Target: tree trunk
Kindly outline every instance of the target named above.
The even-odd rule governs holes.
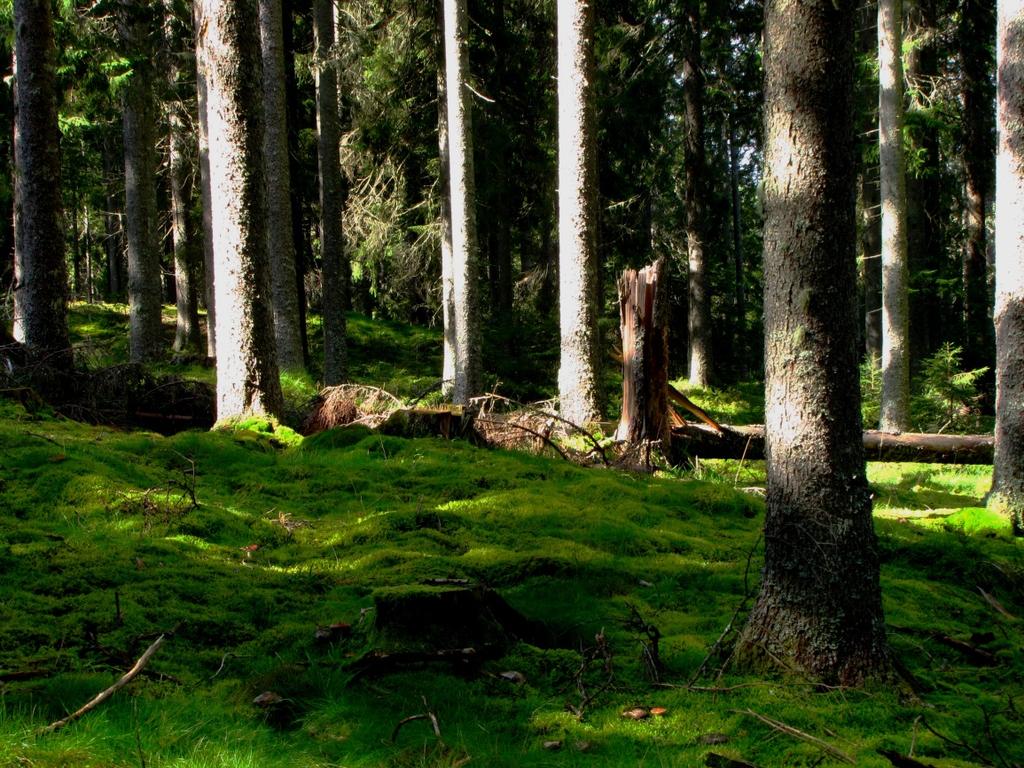
[[[196,52],[196,69],[198,120],[198,140],[202,214],[202,232],[204,275],[204,292],[207,315],[207,357],[214,360],[217,356],[215,267],[214,260],[213,199],[211,183],[209,132],[209,122],[207,110],[208,79],[207,64],[204,51],[203,18],[203,3],[195,2],[193,6]]]
[[[172,0],[165,0],[165,41],[167,46],[168,82],[170,97],[168,105],[168,155],[175,290],[177,315],[174,351],[198,351],[201,341],[198,311],[198,290],[199,276],[196,239],[190,213],[194,178],[193,163],[194,157],[188,125],[188,110],[180,95],[182,42]]]
[[[300,370],[304,368],[304,360],[295,264],[295,254],[291,219],[292,213],[290,194],[291,185],[285,86],[285,65],[282,11],[282,0],[260,0],[260,25],[264,74],[265,140],[265,170],[268,183],[268,247],[270,256],[272,292],[276,341],[280,368],[287,370]]]
[[[995,334],[997,354],[996,373],[996,442],[993,485],[989,506],[1010,515],[1017,536],[1024,535],[1024,206],[1024,0],[998,0],[998,144],[996,196],[996,281]]]
[[[15,0],[13,7],[15,39],[15,126],[14,145],[15,167],[14,212],[15,237],[14,302],[14,336],[34,354],[54,365],[71,367],[72,361],[67,322],[68,282],[61,222],[61,190],[60,135],[58,126],[55,84],[55,43],[50,0]]]
[[[911,113],[918,113],[921,117],[907,122],[907,144],[918,159],[907,179],[907,198],[908,264],[911,276],[927,272],[940,273],[945,251],[945,237],[943,223],[949,219],[943,203],[942,178],[943,169],[938,132],[931,105],[937,95],[935,83],[939,81],[939,35],[936,0],[913,0],[905,5],[906,79],[914,96],[909,106]],[[936,350],[949,335],[946,329],[948,313],[935,280],[928,279],[916,283],[910,297],[911,359],[922,359]]]
[[[455,345],[455,365],[452,398],[455,404],[466,404],[472,396],[479,394],[482,384],[481,340],[479,290],[479,258],[476,225],[476,195],[474,179],[472,122],[472,106],[467,86],[469,78],[469,64],[467,30],[468,21],[465,0],[443,0],[443,26],[445,45],[447,113],[449,138],[449,184],[452,231],[452,281]]]
[[[737,659],[748,666],[792,668],[827,682],[851,686],[888,672],[890,660],[886,643],[879,582],[879,568],[861,435],[855,283],[855,145],[853,133],[854,0],[810,0],[801,4],[768,0],[765,15],[765,227],[764,236],[767,475],[764,570],[760,594],[737,644]]]
[[[863,431],[862,441],[866,456],[870,461],[891,462],[944,463],[979,465],[991,464],[993,460],[994,438],[987,435],[959,435],[904,433],[896,434],[872,430]],[[687,424],[672,428],[675,453],[710,459],[720,458],[752,460],[764,459],[765,454],[765,429],[760,426],[723,427],[718,431],[703,424]]]
[[[161,7],[138,0],[132,0],[121,7],[120,25],[122,42],[132,59],[133,70],[124,89],[123,120],[125,162],[126,220],[128,255],[128,289],[130,309],[130,355],[133,362],[152,360],[159,356],[162,346],[161,331],[161,252],[157,221],[157,105],[154,92],[155,76],[154,57],[155,15]]]
[[[745,269],[742,240],[741,211],[739,187],[739,148],[734,128],[730,119],[728,138],[731,222],[731,228],[734,270],[734,322],[735,326],[734,343],[737,374],[744,379],[749,373],[746,307]]]
[[[879,69],[879,136],[881,208],[882,318],[882,381],[880,429],[891,432],[905,431],[909,426],[909,326],[907,249],[905,164],[903,136],[902,0],[879,0],[878,13]]]
[[[289,164],[289,197],[292,245],[295,261],[295,287],[298,305],[298,320],[304,366],[309,368],[310,358],[307,322],[307,302],[305,288],[305,274],[312,257],[303,222],[303,197],[302,192],[303,166],[299,161],[299,124],[300,104],[295,69],[295,53],[293,0],[282,0],[282,25],[287,126],[287,140]]]
[[[585,0],[557,0],[558,71],[559,257],[559,302],[561,337],[561,354],[559,374],[559,392],[561,415],[573,423],[584,424],[600,419],[601,399],[597,371],[598,349],[597,175],[595,115],[593,101],[594,64],[593,45],[593,5]]]
[[[316,82],[321,218],[321,259],[323,282],[322,314],[324,347],[324,382],[328,387],[345,381],[347,362],[346,340],[345,293],[342,262],[344,251],[342,224],[343,208],[343,194],[340,161],[340,138],[338,116],[337,70],[331,54],[335,27],[332,0],[314,0],[314,19]]]
[[[622,341],[622,361],[623,379],[622,412],[615,439],[635,443],[646,441],[658,441],[667,453],[671,444],[671,422],[667,396],[670,307],[666,261],[660,260],[640,270],[626,269],[619,281],[620,324]]]
[[[455,324],[453,238],[451,210],[449,140],[445,62],[443,54],[443,7],[439,6],[437,46],[439,53],[437,80],[438,104],[438,128],[440,211],[441,298],[443,334],[443,353],[442,392],[447,397],[452,397],[455,382],[456,350],[457,339]]]
[[[705,254],[704,219],[706,203],[703,97],[704,91],[704,79],[701,49],[701,28],[700,5],[698,0],[688,0],[684,6],[683,32],[684,36],[682,69],[685,112],[685,140],[684,149],[686,224],[686,234],[688,258],[688,316],[689,380],[692,386],[706,387],[710,384],[712,343],[710,283]]]
[[[989,53],[993,35],[991,3],[984,0],[965,0],[962,5],[959,35],[962,66],[962,95],[964,114],[964,160],[966,220],[966,236],[962,266],[964,301],[964,364],[972,368],[990,364],[992,357],[993,327],[989,319],[989,297],[987,263],[986,207],[993,180],[993,96],[990,86],[992,63]]]
[[[263,163],[263,114],[262,73],[257,0],[201,0],[202,24],[197,31],[197,44],[203,51],[206,74],[208,131],[213,220],[218,352],[217,359],[217,416],[221,420],[249,415],[281,415],[283,403],[276,358],[266,234],[267,205]]]
[[[860,185],[858,205],[860,213],[860,240],[861,278],[863,289],[865,355],[879,366],[882,358],[882,323],[881,204],[879,170],[877,163],[863,161],[867,154],[864,150],[869,144],[877,144],[879,92],[876,85],[865,77],[873,91],[861,106],[863,121],[861,125],[863,147],[861,152]],[[877,8],[868,2],[860,11],[858,40],[859,54],[870,59],[878,59]]]

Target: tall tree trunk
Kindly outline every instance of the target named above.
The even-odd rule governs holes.
[[[1024,535],[1024,0],[998,0],[998,151],[996,177],[996,281],[995,334],[997,354],[996,375],[996,442],[993,485],[989,506],[1011,516],[1016,536]]]
[[[865,352],[868,358],[880,365],[882,354],[882,324],[881,203],[879,169],[876,162],[861,162],[858,207],[860,214],[860,239],[861,279],[863,290]],[[873,60],[878,57],[878,13],[875,4],[867,3],[859,11],[858,53]],[[879,93],[876,85],[867,78],[871,92],[860,107],[862,118],[861,129],[863,145],[876,144],[879,125],[878,115]],[[860,155],[862,161],[867,153],[862,149]]]
[[[342,225],[343,195],[340,161],[340,137],[338,119],[337,69],[331,57],[335,26],[332,0],[314,0],[315,54],[321,215],[321,256],[323,279],[322,307],[324,348],[324,384],[338,385],[345,380],[347,362],[346,344],[345,291],[342,262],[344,250]]]
[[[260,0],[260,25],[264,74],[265,140],[265,170],[268,181],[268,247],[270,256],[272,292],[276,341],[280,368],[287,370],[298,370],[304,367],[303,345],[300,330],[300,317],[295,264],[295,254],[291,220],[290,175],[285,84],[285,65],[282,11],[282,0]]]
[[[593,44],[594,8],[588,0],[557,0],[558,74],[558,102],[559,304],[561,335],[561,355],[559,375],[559,396],[562,417],[580,425],[598,420],[601,414],[601,397],[598,378],[598,325],[597,196],[596,119],[593,100],[594,64]]]
[[[438,104],[438,130],[440,209],[441,301],[442,306],[443,346],[442,392],[447,397],[451,397],[454,389],[457,339],[455,325],[454,270],[452,238],[453,234],[451,213],[449,140],[445,60],[443,54],[443,8],[439,5],[437,45],[439,56],[437,80]]]
[[[15,239],[14,336],[34,354],[54,365],[70,367],[72,362],[67,323],[68,281],[61,224],[61,170],[55,84],[55,45],[50,0],[15,0],[13,5],[15,40],[15,125],[14,144],[15,166],[14,211]]]
[[[161,352],[161,251],[157,225],[157,105],[154,92],[155,76],[154,57],[155,17],[161,6],[138,0],[131,0],[122,5],[120,23],[122,41],[132,61],[132,73],[124,90],[123,119],[125,161],[126,221],[128,253],[128,287],[130,310],[130,357],[135,362],[155,359]]]
[[[920,118],[907,121],[908,130],[907,143],[918,159],[907,178],[907,197],[908,265],[911,276],[927,272],[937,274],[942,265],[945,249],[943,222],[949,218],[944,208],[942,189],[942,161],[936,120],[931,112],[939,75],[939,32],[936,0],[912,0],[905,2],[906,76],[913,97],[908,110],[921,114]],[[914,286],[910,299],[911,359],[922,359],[940,346],[942,340],[949,338],[946,328],[948,312],[942,310],[943,299],[934,280],[922,280]]]
[[[879,583],[879,569],[861,434],[855,282],[855,143],[853,134],[854,0],[812,0],[797,4],[782,0],[767,0],[765,14],[765,223],[764,238],[767,474],[764,569],[761,590],[737,645],[737,659],[751,667],[782,665],[830,683],[854,685],[890,669]]]
[[[879,42],[879,133],[882,234],[882,380],[880,430],[902,433],[909,428],[909,326],[905,166],[903,132],[902,0],[879,0],[878,38]]]
[[[454,404],[465,404],[482,389],[481,334],[479,291],[479,258],[476,227],[476,199],[473,158],[472,109],[468,88],[469,68],[467,31],[467,14],[465,0],[443,0],[443,26],[445,45],[447,111],[449,142],[449,183],[452,230],[452,274],[455,344],[455,369],[452,397]]]
[[[201,341],[198,311],[198,289],[199,277],[198,252],[190,214],[194,179],[193,162],[195,154],[191,146],[191,133],[188,128],[188,110],[180,92],[183,73],[181,63],[184,42],[175,13],[173,0],[165,0],[165,35],[169,98],[168,107],[168,171],[171,203],[171,225],[177,317],[174,351],[198,351]]]
[[[686,0],[683,11],[683,81],[685,120],[684,168],[685,172],[686,235],[688,259],[688,315],[689,381],[693,386],[706,387],[710,384],[712,362],[712,343],[710,283],[705,254],[704,218],[706,203],[703,96],[704,90],[704,79],[701,49],[702,30],[699,0]]]
[[[204,275],[204,294],[207,313],[207,357],[214,360],[217,356],[216,313],[216,271],[214,261],[213,202],[211,181],[209,130],[209,121],[207,108],[208,80],[207,62],[204,49],[206,37],[202,34],[203,24],[203,3],[195,2],[193,6],[196,52],[196,67],[199,165],[202,212],[202,236]]]
[[[217,324],[217,415],[220,420],[252,414],[281,415],[283,402],[276,358],[266,233],[267,204],[263,164],[263,101],[257,0],[201,0],[202,24],[197,30],[197,42],[205,58],[210,173],[212,197]]]
[[[992,63],[990,52],[994,33],[991,0],[963,0],[959,36],[962,68],[962,95],[964,114],[964,161],[966,212],[966,239],[963,255],[963,265],[965,364],[969,367],[989,365],[992,359],[993,341],[993,327],[989,320],[989,297],[987,263],[986,206],[993,182],[993,96],[990,86]]]
[[[300,109],[295,67],[293,0],[283,0],[282,30],[284,45],[284,60],[289,168],[290,187],[289,192],[293,250],[295,257],[295,276],[299,318],[299,327],[304,364],[308,369],[310,360],[307,324],[307,304],[305,288],[305,278],[306,268],[312,258],[303,222],[303,198],[301,190],[302,166],[299,162],[299,134],[298,117]]]
[[[102,154],[106,207],[104,214],[104,241],[107,264],[108,289],[107,296],[109,300],[118,300],[122,297],[123,285],[124,263],[126,258],[122,208],[124,197],[120,190],[124,177],[122,164],[123,154],[120,150],[118,140],[119,132],[110,131],[105,134],[102,147]]]
[[[749,372],[747,348],[746,298],[745,279],[745,268],[742,241],[742,215],[739,186],[739,147],[731,118],[728,133],[730,197],[730,218],[734,269],[734,303],[733,307],[735,332],[733,344],[735,351],[737,374],[745,378]]]

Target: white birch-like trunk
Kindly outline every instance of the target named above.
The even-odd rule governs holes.
[[[993,487],[989,506],[1011,516],[1015,534],[1024,536],[1024,0],[999,0],[997,57],[998,85],[997,121],[999,138],[996,171],[996,281],[995,324],[997,357],[996,372],[996,439]]]
[[[559,393],[561,415],[571,422],[582,425],[600,419],[600,401],[597,374],[597,343],[596,160],[596,135],[592,100],[593,80],[593,7],[588,0],[557,0],[558,70],[559,302],[561,342],[560,346]]]
[[[466,404],[472,396],[479,394],[482,384],[482,376],[478,284],[479,257],[477,245],[472,130],[472,107],[467,86],[469,73],[466,0],[444,0],[443,5],[449,141],[449,181],[452,236],[452,295],[454,342],[454,378],[451,397],[456,404]]]
[[[196,51],[196,79],[197,93],[199,166],[202,214],[202,238],[204,273],[204,295],[207,313],[207,358],[216,359],[216,309],[212,219],[212,196],[210,174],[207,109],[207,78],[203,48],[203,37],[200,33],[202,26],[202,3],[196,2],[193,7]]]
[[[456,334],[454,326],[454,275],[449,178],[449,139],[446,86],[443,60],[437,76],[438,100],[438,132],[440,200],[441,292],[443,335],[443,355],[442,392],[445,397],[451,397],[454,388],[456,355]]]
[[[197,44],[203,48],[206,74],[208,127],[217,318],[217,415],[219,420],[255,415],[280,415],[283,405],[275,348],[266,234],[267,203],[263,166],[262,64],[256,0],[202,0],[202,23],[197,32]]]
[[[902,56],[902,0],[879,0],[878,26],[880,91],[879,96],[880,161],[882,251],[882,382],[880,428],[884,431],[903,432],[909,428],[909,325],[905,162],[902,139],[904,100]]]

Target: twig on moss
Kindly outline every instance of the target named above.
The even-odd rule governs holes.
[[[939,732],[930,725],[927,720],[922,717],[921,721],[925,728],[939,739],[951,745],[962,749],[968,752],[977,760],[984,765],[994,765],[991,761],[976,749],[968,744],[954,740]]]
[[[565,460],[571,462],[570,457],[556,444],[548,437],[543,434],[524,425],[509,421],[500,421],[478,418],[474,420],[480,423],[515,428],[533,435],[541,440],[555,451]]]
[[[438,719],[430,709],[425,696],[421,698],[425,708],[425,712],[409,716],[404,718],[398,722],[392,732],[390,741],[393,745],[396,742],[401,728],[408,723],[420,720],[429,720],[438,742],[443,748],[446,747],[442,737]]]
[[[765,724],[777,731],[801,740],[818,748],[839,761],[853,765],[857,764],[855,759],[832,745],[816,737],[787,724],[756,712],[750,709],[730,710],[734,713],[752,717]]]
[[[153,656],[165,641],[165,635],[160,635],[155,641],[136,662],[134,666],[117,681],[73,713],[62,719],[54,722],[41,730],[40,734],[51,733],[76,720],[102,704],[121,688],[131,681],[143,671]]]

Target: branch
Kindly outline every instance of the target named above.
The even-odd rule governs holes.
[[[853,765],[857,764],[855,759],[828,743],[822,740],[785,723],[778,721],[749,709],[743,710],[731,710],[732,712],[752,717],[780,732],[798,739],[817,747],[839,761]]]
[[[142,672],[152,657],[165,641],[165,635],[160,635],[137,661],[134,666],[115,683],[100,693],[76,711],[64,718],[53,723],[41,730],[40,734],[51,733],[74,721],[100,705]]]

